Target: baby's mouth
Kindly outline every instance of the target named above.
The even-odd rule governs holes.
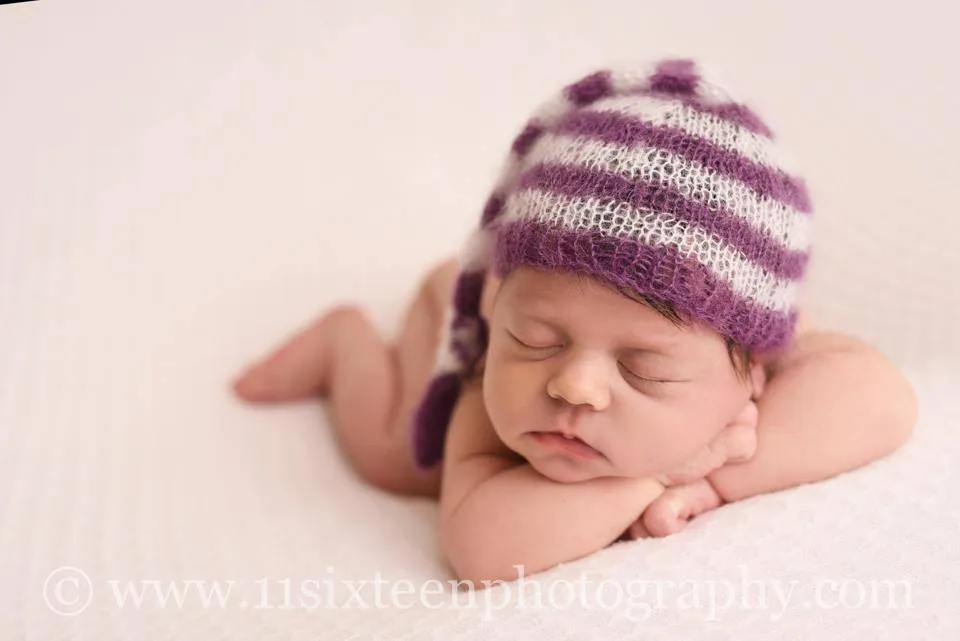
[[[574,455],[580,458],[589,459],[603,458],[603,454],[591,446],[577,436],[565,434],[557,431],[538,431],[531,434],[536,442],[542,446],[552,449],[558,449]]]

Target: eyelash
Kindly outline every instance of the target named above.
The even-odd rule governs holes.
[[[653,379],[640,376],[632,372],[631,370],[621,363],[619,365],[621,369],[626,375],[630,377],[646,383],[659,384],[663,384],[671,382],[670,380],[662,379]]]
[[[543,346],[537,346],[531,345],[526,343],[521,340],[511,332],[507,331],[507,333],[512,339],[515,342],[519,345],[525,348],[535,350],[542,350],[553,349],[560,346],[559,345]]]
[[[629,377],[645,383],[656,384],[665,384],[673,381],[665,379],[653,379],[640,376],[634,373],[622,363],[618,363],[621,370]],[[528,344],[521,340],[511,332],[506,332],[515,343],[524,348],[532,350],[538,350],[542,351],[561,347],[561,345],[541,346],[536,346]]]

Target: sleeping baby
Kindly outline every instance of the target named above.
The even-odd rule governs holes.
[[[320,395],[327,398],[339,443],[360,477],[388,491],[439,498],[439,537],[445,558],[458,579],[477,581],[516,578],[586,556],[622,539],[676,534],[693,518],[728,502],[829,478],[890,454],[908,438],[916,422],[917,405],[909,384],[878,352],[857,339],[805,326],[797,303],[811,252],[811,203],[804,183],[786,161],[766,123],[689,60],[665,60],[636,68],[599,71],[567,86],[531,116],[511,146],[507,162],[459,259],[442,263],[425,278],[395,341],[387,342],[357,307],[334,308],[239,377],[233,384],[238,396],[253,402],[276,402]]]

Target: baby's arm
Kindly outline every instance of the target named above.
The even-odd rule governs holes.
[[[451,422],[444,459],[440,505],[440,542],[447,560],[460,580],[469,580],[478,588],[486,581],[517,579],[521,565],[526,576],[596,552],[616,540],[656,497],[663,493],[663,487],[653,479],[604,478],[577,483],[559,483],[542,476],[502,444],[490,424],[483,402],[480,383],[469,383],[463,391]]]
[[[876,350],[854,338],[830,332],[813,331],[799,336],[793,349],[773,365],[765,390],[757,401],[759,416],[757,431],[758,443],[755,455],[746,462],[727,465],[710,474],[708,478],[724,501],[732,501],[825,479],[859,467],[890,454],[909,438],[917,419],[917,401],[907,380]]]

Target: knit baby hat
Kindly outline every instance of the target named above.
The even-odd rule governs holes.
[[[433,375],[414,418],[413,441],[416,464],[426,469],[441,460],[448,423],[462,386],[487,347],[487,328],[479,312],[485,278],[491,269],[501,277],[520,266],[586,274],[618,288],[670,303],[683,317],[699,320],[754,352],[778,349],[790,343],[798,314],[798,291],[809,261],[811,204],[804,182],[791,171],[770,130],[753,111],[730,96],[692,60],[663,60],[632,68],[600,70],[568,86],[533,114],[514,141],[503,171],[485,205],[480,222],[461,254],[461,270],[450,306]]]

